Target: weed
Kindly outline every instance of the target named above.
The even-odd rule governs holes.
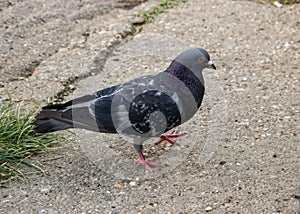
[[[33,102],[31,101],[6,101],[0,104],[0,187],[6,182],[18,177],[26,177],[22,170],[25,164],[28,168],[28,166],[42,172],[41,167],[33,163],[30,159],[33,155],[46,152],[48,148],[63,139],[63,138],[53,134],[41,135],[34,132],[32,123],[34,120],[35,110],[24,110],[24,102]]]
[[[169,9],[171,9],[175,7],[180,3],[184,3],[187,1],[185,0],[163,0],[157,5],[150,8],[149,10],[145,11],[141,11],[138,13],[133,15],[135,16],[144,18],[146,24],[151,23],[152,23],[159,14],[164,13]],[[132,34],[135,35],[141,32],[142,30],[142,25],[132,26]]]

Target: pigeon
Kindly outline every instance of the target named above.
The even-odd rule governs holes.
[[[144,165],[147,170],[151,171],[153,167],[164,165],[161,163],[155,163],[154,158],[146,159],[143,153],[143,142],[152,137],[160,137],[160,139],[156,144],[166,141],[175,145],[175,141],[171,138],[177,138],[184,135],[172,132],[167,134],[167,132],[189,120],[198,110],[202,102],[205,90],[202,69],[207,68],[216,70],[216,67],[210,59],[208,52],[204,49],[200,48],[191,48],[179,54],[164,71],[151,75],[139,77],[124,83],[106,88],[91,94],[76,98],[65,103],[46,106],[36,115],[34,123],[34,128],[37,133],[45,133],[74,128],[80,128],[102,133],[111,133],[125,135],[129,136],[133,138],[133,145],[139,156],[139,160],[135,160],[136,163]]]

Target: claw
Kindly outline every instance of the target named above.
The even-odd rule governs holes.
[[[145,166],[145,167],[148,171],[152,171],[152,167],[161,167],[165,165],[161,163],[157,163],[153,162],[156,158],[147,159],[147,161],[145,158],[143,154],[141,153],[139,153],[139,155],[140,159],[138,160],[133,161],[137,164],[141,164]]]
[[[163,134],[160,136],[160,140],[154,144],[157,145],[161,143],[166,140],[171,144],[175,144],[177,143],[170,138],[177,138],[182,136],[186,134],[187,133],[176,134],[175,135],[173,130],[171,133],[167,134]]]

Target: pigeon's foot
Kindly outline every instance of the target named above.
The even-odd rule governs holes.
[[[145,167],[148,171],[152,171],[152,167],[161,167],[165,165],[161,163],[157,163],[153,162],[155,159],[156,158],[147,159],[147,161],[142,153],[139,153],[139,155],[140,159],[138,160],[133,161],[137,164],[141,164],[145,166]]]
[[[173,144],[177,143],[170,138],[177,138],[182,136],[186,134],[187,133],[175,134],[174,135],[174,131],[168,134],[163,134],[160,136],[160,140],[154,144],[157,145],[161,143],[166,140],[167,141],[171,144]]]

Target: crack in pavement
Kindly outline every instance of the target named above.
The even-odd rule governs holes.
[[[76,39],[80,38],[85,30],[94,26],[85,26],[81,23],[93,23],[88,21],[96,20],[116,9],[121,9],[125,10],[132,9],[143,2],[138,1],[118,0],[105,1],[101,1],[80,3],[82,2],[67,2],[63,5],[58,1],[46,2],[42,4],[37,4],[33,2],[4,2],[0,5],[2,16],[0,23],[1,34],[0,43],[1,48],[0,53],[0,72],[1,78],[0,83],[0,87],[5,87],[10,82],[24,79],[30,77],[37,67],[43,62],[55,54],[63,47],[67,47],[70,41]],[[82,36],[86,36],[84,32]]]

